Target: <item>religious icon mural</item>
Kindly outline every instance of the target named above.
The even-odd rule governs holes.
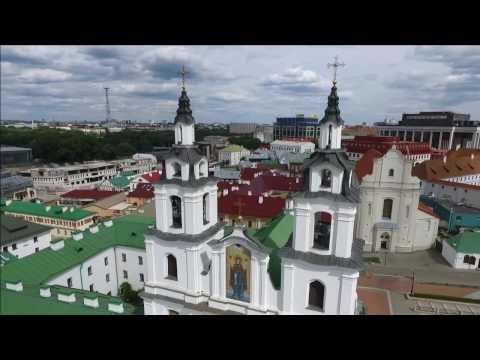
[[[246,302],[250,302],[250,293],[251,289],[250,278],[251,266],[250,268],[251,260],[250,251],[242,246],[237,244],[229,246],[226,250],[226,297],[232,299]]]

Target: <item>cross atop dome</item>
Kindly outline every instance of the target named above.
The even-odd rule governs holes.
[[[330,68],[331,67],[333,67],[333,82],[332,80],[334,87],[336,84],[336,80],[337,70],[340,66],[341,67],[346,65],[343,63],[339,63],[338,60],[338,56],[339,55],[335,56],[334,61],[333,63],[329,63],[326,65]]]
[[[186,70],[184,65],[182,65],[182,67],[180,71],[179,70],[178,75],[180,75],[182,79],[182,89],[185,90],[185,81],[186,75],[187,75],[191,74],[187,71]]]

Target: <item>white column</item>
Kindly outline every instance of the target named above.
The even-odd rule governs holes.
[[[282,264],[282,283],[281,287],[282,295],[282,311],[285,313],[292,313],[293,309],[293,294],[295,290],[294,287],[294,271],[295,267],[291,264]]]
[[[424,133],[422,130],[421,133],[420,142],[423,142],[423,137]]]
[[[146,283],[152,283],[156,282],[157,277],[156,274],[156,263],[154,253],[154,245],[152,241],[148,240],[145,241],[146,251]]]
[[[220,297],[220,285],[221,269],[220,265],[221,255],[221,251],[213,251],[212,254],[212,265],[210,274],[211,286],[211,296],[214,297]]]
[[[450,133],[449,144],[448,146],[448,150],[451,150],[452,148],[454,133],[455,127],[452,127],[452,129]]]
[[[442,145],[443,131],[440,131],[439,140],[439,142],[438,149],[442,149]]]
[[[311,233],[310,225],[310,221],[311,215],[310,211],[306,209],[295,208],[294,211],[295,215],[294,222],[294,229],[293,248],[298,251],[307,252],[309,248],[310,240],[314,238]]]
[[[198,249],[194,248],[186,248],[187,272],[187,289],[193,292],[200,292],[200,271],[198,255]]]
[[[268,281],[267,277],[268,275],[267,270],[267,266],[269,259],[268,257],[260,261],[260,292],[259,303],[261,307],[266,307],[267,305],[267,299],[266,282]]]
[[[342,274],[340,281],[339,303],[338,314],[340,315],[353,315],[355,311],[356,289],[357,277],[358,279],[358,273],[354,274]]]
[[[434,132],[430,131],[429,144],[430,149],[432,147],[432,143],[433,133]]]

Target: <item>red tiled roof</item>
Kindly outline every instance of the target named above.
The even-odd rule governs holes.
[[[153,198],[154,196],[154,187],[152,184],[146,183],[139,183],[136,188],[132,191],[128,193],[127,197],[146,198],[146,199]]]
[[[253,196],[260,195],[273,190],[280,191],[297,191],[303,184],[303,179],[298,177],[289,177],[281,175],[267,171],[265,172],[258,172],[261,174],[256,177],[250,177],[251,174],[247,177],[251,184],[241,184],[233,182],[223,181],[217,183],[218,189],[222,191],[227,188],[230,193],[234,193],[242,195],[248,195],[249,190]],[[238,187],[238,189],[232,190],[232,187]]]
[[[263,203],[259,205],[259,196],[251,196],[234,193],[230,193],[226,196],[219,196],[218,201],[218,210],[220,214],[224,214],[240,216],[247,216],[263,218],[269,218],[278,214],[284,209],[286,200],[279,197],[267,197],[263,196]]]
[[[78,190],[73,190],[68,192],[61,195],[62,198],[75,199],[93,199],[96,201],[115,195],[119,193],[120,192],[114,191],[104,191],[93,189],[86,189],[84,190],[80,189],[76,189]]]
[[[360,153],[364,153],[371,148],[375,149],[383,154],[387,152],[393,145],[405,155],[427,154],[433,151],[427,143],[423,143],[406,141],[400,141],[399,137],[391,136],[355,136],[354,139],[348,140],[343,140],[342,144],[345,148],[347,152]]]
[[[157,182],[159,179],[160,181],[161,171],[156,171],[154,172],[142,175],[142,178],[146,180],[151,183],[153,182]]]
[[[412,174],[423,180],[432,181],[453,177],[457,177],[477,174],[480,173],[480,151],[472,149],[462,149],[448,152],[445,158],[438,158],[425,161],[416,165],[413,169]]]
[[[356,162],[354,170],[360,183],[361,183],[363,177],[367,175],[372,174],[373,168],[374,160],[383,156],[382,153],[374,149],[370,149]]]

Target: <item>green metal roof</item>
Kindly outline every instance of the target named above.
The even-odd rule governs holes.
[[[480,232],[465,232],[452,237],[446,240],[457,252],[468,254],[480,254]]]
[[[5,245],[9,244],[21,239],[29,238],[35,235],[40,234],[51,231],[50,227],[45,226],[29,222],[10,216],[0,215],[0,244]]]
[[[14,279],[20,279],[24,284],[39,285],[46,282],[56,275],[64,272],[80,264],[102,251],[115,246],[124,246],[144,249],[144,234],[150,225],[154,225],[155,219],[136,215],[129,215],[112,219],[113,226],[109,227],[103,225],[98,225],[99,229],[97,233],[93,234],[88,230],[84,231],[82,240],[65,239],[63,248],[55,251],[50,248],[37,252],[27,257],[19,259],[11,259],[5,263],[1,270],[2,281],[8,281]]]
[[[234,144],[232,144],[220,150],[220,151],[233,152],[248,151],[247,149],[240,145]]]
[[[93,212],[77,208],[68,208],[69,209],[65,211],[61,210],[65,207],[54,205],[48,205],[40,203],[32,202],[26,202],[17,200],[13,200],[9,205],[4,205],[0,207],[0,210],[3,211],[15,213],[24,214],[35,216],[40,216],[59,219],[66,220],[70,220],[77,221],[85,218],[91,216],[96,215]],[[47,207],[50,207],[48,211],[47,212]],[[69,210],[73,209],[73,211]]]
[[[31,286],[23,286],[23,291],[19,292],[8,290],[2,285],[0,292],[1,301],[0,302],[0,314],[3,315],[118,315],[108,310],[108,304],[119,300],[118,298],[106,295],[75,289],[68,289],[74,292],[76,298],[75,302],[71,303],[62,302],[57,299],[57,294],[67,289],[59,286],[51,286],[51,297],[45,298],[40,296],[40,287],[35,285]],[[121,315],[143,314],[143,309],[140,308],[127,303],[123,303],[124,311]],[[84,297],[90,298],[90,294],[97,294],[100,307],[94,308],[84,305],[83,300]]]
[[[108,181],[115,187],[120,188],[122,189],[128,187],[130,183],[130,180],[125,176],[119,176],[112,178]]]
[[[136,175],[136,173],[134,171],[130,170],[126,171],[122,171],[120,172],[120,176],[127,177],[131,177]]]
[[[257,230],[253,229],[247,229],[247,236],[254,241],[259,242],[266,247],[271,249],[269,263],[267,269],[270,275],[271,281],[275,288],[280,289],[281,283],[281,260],[278,254],[278,250],[282,248],[287,244],[290,237],[293,232],[294,217],[287,212],[274,217],[261,228]]]

